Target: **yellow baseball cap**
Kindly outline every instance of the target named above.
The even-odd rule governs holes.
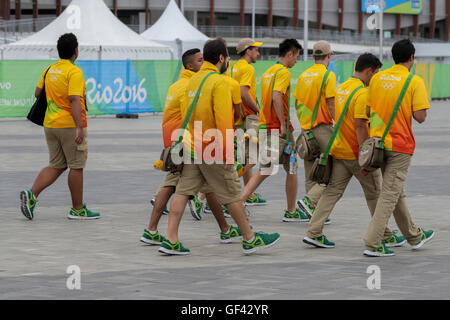
[[[259,47],[263,45],[263,43],[261,42],[257,42],[250,38],[245,38],[240,40],[236,48],[238,54],[239,54],[244,51],[250,47]]]

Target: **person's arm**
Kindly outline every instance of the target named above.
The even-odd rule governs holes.
[[[255,112],[258,113],[260,111],[258,106],[255,102],[250,95],[248,86],[240,86],[241,94],[242,99],[246,106],[247,106]]]
[[[77,144],[81,144],[84,140],[83,127],[82,110],[81,97],[76,95],[70,95],[69,98],[71,105],[71,113],[75,123],[76,127],[76,136],[75,141]]]
[[[357,138],[358,144],[360,147],[362,145],[364,141],[366,141],[369,137],[368,124],[368,120],[364,119],[355,119],[355,125]]]
[[[285,137],[286,135],[286,122],[284,116],[283,94],[283,93],[278,91],[274,91],[273,94],[273,107],[280,122],[280,137]]]
[[[335,118],[335,99],[333,96],[332,98],[328,98],[326,99],[330,114],[332,119],[334,120]]]
[[[234,109],[234,123],[236,123],[240,118],[242,114],[242,105],[240,102],[239,104],[235,104],[233,105]]]
[[[40,95],[43,89],[38,87],[36,87],[35,92],[35,97],[38,98],[39,98]]]
[[[413,118],[419,123],[423,123],[425,121],[427,114],[426,108],[422,110],[414,111],[413,114]]]

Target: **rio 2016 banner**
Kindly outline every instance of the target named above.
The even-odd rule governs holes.
[[[130,113],[161,112],[164,107],[166,95],[169,87],[176,79],[180,69],[180,63],[176,61],[80,61],[76,63],[83,71],[87,87],[86,96],[90,115],[96,115]],[[55,61],[12,61],[2,60],[0,64],[0,118],[9,117],[25,117],[35,100],[34,93],[37,84],[47,66],[51,65]],[[430,98],[450,98],[450,82],[446,81],[447,76],[450,72],[450,64],[425,64],[417,63],[412,71],[424,79]],[[332,62],[329,67],[336,75],[338,85],[346,80],[352,75],[354,68],[354,62]],[[297,80],[301,73],[311,66],[313,62],[299,62],[291,70],[291,87],[293,92],[297,84]],[[257,79],[257,94],[260,99],[260,81],[262,74],[276,61],[259,61],[254,65]],[[385,63],[383,68],[391,67],[393,63]]]
[[[380,3],[384,10],[382,10],[386,13],[411,14],[422,14],[423,6],[423,0],[362,0],[362,11],[368,13],[379,12]]]

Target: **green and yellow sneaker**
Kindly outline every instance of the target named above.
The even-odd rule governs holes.
[[[300,212],[302,212],[307,215],[310,219],[314,213],[315,209],[312,207],[308,197],[305,196],[304,198],[298,201],[297,202],[298,207]],[[330,218],[327,218],[324,224],[324,225],[328,225],[332,223],[331,222]]]
[[[201,220],[204,206],[204,201],[202,201],[198,198],[197,194],[194,198],[188,201],[191,214],[196,220]]]
[[[429,241],[434,237],[435,233],[433,230],[427,230],[429,231],[421,230],[422,232],[422,237],[420,241],[420,242],[415,245],[412,246],[412,249],[415,250],[419,248]]]
[[[206,202],[204,209],[203,213],[204,212],[206,214],[211,214],[212,212],[212,211],[207,203]]]
[[[283,220],[285,222],[308,222],[310,219],[305,213],[297,209],[296,209],[294,213],[291,213],[287,210],[285,210]]]
[[[145,233],[141,236],[140,241],[146,244],[153,245],[161,245],[162,243],[165,239],[162,235],[161,236],[157,230],[156,231],[153,235],[148,229],[145,229],[144,232]]]
[[[67,216],[69,219],[78,220],[88,220],[99,219],[100,217],[100,213],[93,212],[88,209],[87,208],[85,204],[83,204],[83,208],[79,210],[74,210],[76,209],[72,208],[71,209]]]
[[[235,226],[230,226],[228,233],[220,232],[220,242],[223,243],[230,243],[234,241],[232,240],[238,239],[242,239],[242,235],[239,228]]]
[[[169,210],[167,208],[167,206],[166,206],[163,211],[164,216],[165,215],[168,215],[169,214]],[[155,204],[155,200],[156,202],[155,198],[152,198],[150,202],[152,205],[153,207]]]
[[[378,247],[376,251],[372,251],[366,250],[364,251],[364,255],[372,257],[377,257],[394,256],[395,254],[395,253],[387,248],[384,242],[382,242],[380,246],[381,247]]]
[[[242,244],[243,246],[243,250],[244,254],[249,254],[253,253],[258,250],[265,248],[271,247],[272,246],[279,240],[280,236],[278,233],[269,234],[258,232],[260,233],[254,233],[254,236],[252,241],[243,240]]]
[[[335,243],[328,240],[325,235],[322,235],[322,236],[314,238],[304,237],[303,242],[307,244],[312,245],[316,247],[323,248],[333,248],[335,247]]]
[[[266,205],[268,201],[262,198],[261,198],[260,194],[259,194],[255,192],[253,197],[249,197],[246,201],[245,204],[248,206],[253,206]]]
[[[29,190],[25,190],[21,191],[20,195],[21,205],[21,210],[23,214],[27,219],[32,220],[34,217],[34,211],[36,204],[38,201],[34,196],[34,195],[31,189]]]
[[[386,247],[390,248],[393,247],[399,247],[403,245],[406,241],[404,237],[402,236],[398,236],[396,235],[397,231],[394,231],[392,236],[388,239],[384,240]]]
[[[183,247],[179,241],[178,239],[176,243],[171,243],[168,239],[164,239],[158,251],[165,254],[170,255],[186,255],[190,254],[190,250],[188,249]]]

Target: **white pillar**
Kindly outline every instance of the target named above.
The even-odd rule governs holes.
[[[304,0],[304,55],[303,60],[306,61],[308,60],[308,19],[308,4],[309,0]]]

